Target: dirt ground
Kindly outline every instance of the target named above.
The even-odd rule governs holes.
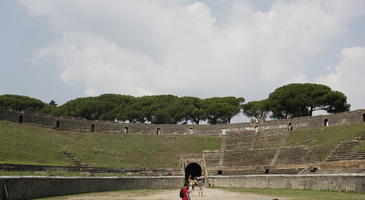
[[[130,192],[110,192],[94,194],[87,195],[87,194],[76,196],[61,198],[57,198],[57,200],[106,200],[179,200],[179,189],[175,190],[161,190],[155,193],[144,195],[146,194],[141,194]],[[279,198],[271,196],[257,195],[253,194],[239,193],[231,192],[219,189],[212,189],[208,188],[203,191],[204,192],[203,197],[193,197],[193,200],[271,200],[276,198],[280,200],[284,200],[284,198]]]

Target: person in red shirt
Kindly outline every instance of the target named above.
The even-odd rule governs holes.
[[[183,188],[183,192],[184,196],[183,196],[182,200],[189,200],[188,197],[188,185],[189,184],[185,183]]]

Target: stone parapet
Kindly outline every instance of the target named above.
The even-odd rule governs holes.
[[[229,187],[252,188],[261,188],[284,189],[295,189],[318,190],[345,191],[358,192],[365,192],[365,174],[321,174],[317,175],[248,175],[226,176],[213,176],[209,177],[209,182],[211,186],[216,187]]]
[[[23,176],[16,177],[0,176],[0,196],[6,194],[1,194],[6,192],[8,195],[7,200],[14,200],[31,199],[49,197],[84,193],[122,190],[145,189],[169,189],[182,187],[184,182],[184,178],[179,176],[169,177],[129,177],[125,178],[117,177],[104,177],[96,178],[74,177],[41,177]]]
[[[79,118],[67,117],[56,117],[42,113],[38,113],[27,111],[14,111],[4,107],[0,107],[0,120],[5,120],[15,122],[31,124],[54,129],[92,132],[129,133],[152,134],[194,134],[223,135],[232,132],[261,132],[265,134],[281,130],[311,128],[342,125],[358,123],[365,121],[365,109],[361,110],[325,115],[277,120],[266,121],[258,124],[254,123],[234,123],[230,124],[202,125],[172,124],[159,124],[137,123],[122,123],[110,121],[97,120],[95,121]]]

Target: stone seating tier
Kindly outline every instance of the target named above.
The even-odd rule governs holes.
[[[276,152],[276,149],[242,149],[238,151],[226,151],[225,150],[223,159],[224,158],[223,162],[224,166],[230,167],[231,166],[250,166],[265,165],[269,165],[274,156]]]
[[[322,147],[306,148],[299,147],[295,148],[282,148],[280,153],[276,161],[275,165],[279,165],[298,164],[306,164],[322,162],[334,147]]]
[[[208,168],[210,168],[219,167],[220,165],[221,154],[223,154],[219,151],[215,152],[203,152],[206,164]]]
[[[282,141],[287,137],[287,133],[283,132],[257,132],[259,133],[253,132],[241,132],[239,133],[230,133],[226,139],[225,145],[225,149],[228,150],[239,150],[243,148],[276,148],[280,146]]]
[[[361,143],[358,141],[346,141],[348,142],[343,142],[336,150],[327,160],[328,161],[332,161],[351,160],[365,160],[365,150],[357,150],[356,147]]]

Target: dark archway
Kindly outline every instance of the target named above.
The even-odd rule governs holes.
[[[329,126],[329,122],[328,119],[325,119],[324,122],[324,126],[327,127]]]
[[[191,178],[198,177],[202,176],[202,169],[200,165],[196,163],[190,163],[185,169],[185,180],[187,181],[190,174],[193,177]]]
[[[91,132],[94,132],[95,130],[95,124],[91,124]]]
[[[20,115],[18,119],[19,124],[20,123],[23,123],[23,115]]]
[[[362,116],[363,120],[364,123],[365,121],[365,112]]]
[[[289,131],[293,131],[293,124],[291,123],[289,123],[288,128]]]
[[[161,129],[159,128],[157,128],[156,133],[158,135],[162,134],[161,133]]]
[[[59,129],[60,127],[60,121],[56,121],[56,129]]]

